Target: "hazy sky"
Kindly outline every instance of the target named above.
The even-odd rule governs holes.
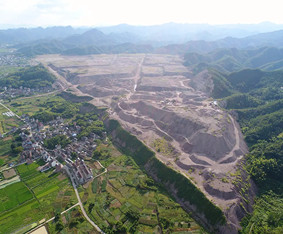
[[[64,25],[83,26],[112,25],[126,23],[136,25],[147,25],[160,24],[169,22],[186,23],[232,24],[239,23],[257,23],[265,21],[270,21],[276,23],[283,23],[282,4],[282,0],[191,0],[0,0],[0,25],[15,25],[38,26]]]

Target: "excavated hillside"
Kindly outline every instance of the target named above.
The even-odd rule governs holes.
[[[71,88],[94,97],[93,104],[107,106],[109,107],[109,117],[118,121],[122,127],[134,135],[150,149],[155,152],[157,158],[166,166],[180,173],[198,187],[212,203],[220,207],[226,217],[228,224],[217,230],[223,233],[236,233],[240,227],[239,223],[241,218],[251,209],[254,193],[254,187],[244,169],[244,156],[248,151],[238,124],[233,117],[219,107],[217,102],[205,94],[213,89],[211,81],[207,72],[203,72],[196,77],[182,65],[183,61],[177,56],[146,54],[138,55],[106,55],[88,56],[84,59],[59,57],[40,57],[39,60],[57,72],[73,85]],[[189,210],[195,210],[187,201],[179,200],[182,205]],[[155,171],[148,165],[147,170],[158,181]]]

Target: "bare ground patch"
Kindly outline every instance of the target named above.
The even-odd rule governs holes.
[[[7,170],[3,172],[2,172],[4,177],[6,178],[4,179],[8,179],[12,177],[17,175],[16,171],[14,169],[11,169]]]

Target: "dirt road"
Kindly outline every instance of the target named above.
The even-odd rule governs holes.
[[[132,90],[128,90],[131,92],[128,94],[127,95],[127,100],[131,100],[130,99],[133,94],[133,92],[136,92],[137,85],[139,80],[141,76],[141,73],[143,62],[144,64],[145,54],[138,65],[137,71],[134,77],[133,78],[133,79],[135,83],[133,91]]]
[[[65,170],[66,170],[68,174],[70,179],[71,179],[72,185],[73,187],[78,200],[78,202],[80,206],[82,212],[88,222],[100,233],[104,233],[88,216],[84,208],[82,203],[78,192],[72,177],[70,173],[68,168],[65,165]]]

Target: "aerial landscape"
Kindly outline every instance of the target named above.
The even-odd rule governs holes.
[[[0,4],[2,14],[0,25],[0,233],[164,233],[277,234],[283,232],[283,18],[274,6],[281,5],[275,0],[268,3],[247,3],[241,0],[228,6],[225,1],[217,0],[214,4],[204,0],[194,4],[189,9],[186,1],[166,2],[145,0],[142,5],[137,1],[107,1],[98,4],[85,0],[80,4],[76,1],[46,1],[36,0],[25,5],[18,0]],[[258,8],[250,15],[253,4],[258,4]],[[202,12],[204,3],[211,11]],[[222,5],[226,12],[218,10],[218,5]],[[163,7],[159,13],[160,3]]]

